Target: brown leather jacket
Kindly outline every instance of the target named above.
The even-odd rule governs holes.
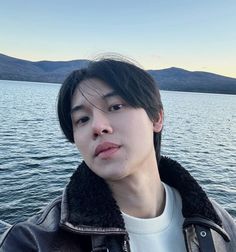
[[[82,252],[87,251],[106,252],[110,251],[115,252],[130,251],[129,244],[129,239],[120,210],[116,203],[108,186],[102,179],[96,176],[83,162],[72,177],[70,182],[64,191],[63,195],[52,202],[41,212],[27,221],[14,225],[2,236],[0,244],[0,252],[29,252],[36,251],[41,252],[72,251]],[[183,231],[185,238],[187,251],[196,252],[229,252],[236,251],[236,225],[234,221],[227,212],[214,202],[210,202],[205,193],[198,184],[185,169],[176,162],[167,158],[162,158],[159,165],[159,169],[162,181],[177,189],[181,193],[183,207],[182,211],[185,218],[183,226]]]

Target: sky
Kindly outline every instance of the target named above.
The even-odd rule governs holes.
[[[182,68],[192,71],[206,71],[236,78],[236,0],[118,0],[39,0],[0,0],[0,53],[19,58],[33,61],[48,60],[92,59],[104,54],[117,53],[132,59],[137,62],[145,69],[160,69],[172,67]]]

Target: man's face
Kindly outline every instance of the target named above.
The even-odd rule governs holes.
[[[116,181],[135,174],[152,165],[156,162],[155,157],[155,153],[153,143],[153,131],[159,132],[162,127],[162,115],[158,122],[152,122],[149,118],[145,110],[141,108],[134,108],[130,106],[105,83],[97,79],[90,79],[82,81],[72,97],[71,113],[74,139],[76,145],[89,168],[99,176],[108,181]]]

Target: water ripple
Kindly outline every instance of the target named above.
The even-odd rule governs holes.
[[[81,161],[81,157],[76,148],[65,140],[59,128],[56,116],[56,102],[59,85],[0,81],[1,103],[0,114],[1,118],[0,145],[0,203],[0,219],[12,223],[28,218],[45,206],[47,202],[60,195],[71,175]],[[167,155],[180,162],[197,180],[210,196],[224,206],[232,215],[236,218],[236,174],[235,170],[236,158],[236,104],[235,96],[174,92],[162,92],[162,97],[165,110],[165,124],[163,132],[162,154]]]

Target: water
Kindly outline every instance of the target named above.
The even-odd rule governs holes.
[[[76,168],[82,158],[74,146],[66,141],[60,130],[56,114],[56,107],[57,95],[60,85],[54,84],[5,81],[0,81],[0,115],[1,121],[0,130],[0,219],[12,224],[26,219],[38,211],[52,199],[59,195],[68,181],[71,174]],[[209,195],[225,207],[232,215],[236,218],[236,175],[235,171],[236,157],[236,96],[213,94],[189,93],[161,91],[165,112],[165,124],[163,132],[162,153],[175,159],[185,166],[200,183]]]

